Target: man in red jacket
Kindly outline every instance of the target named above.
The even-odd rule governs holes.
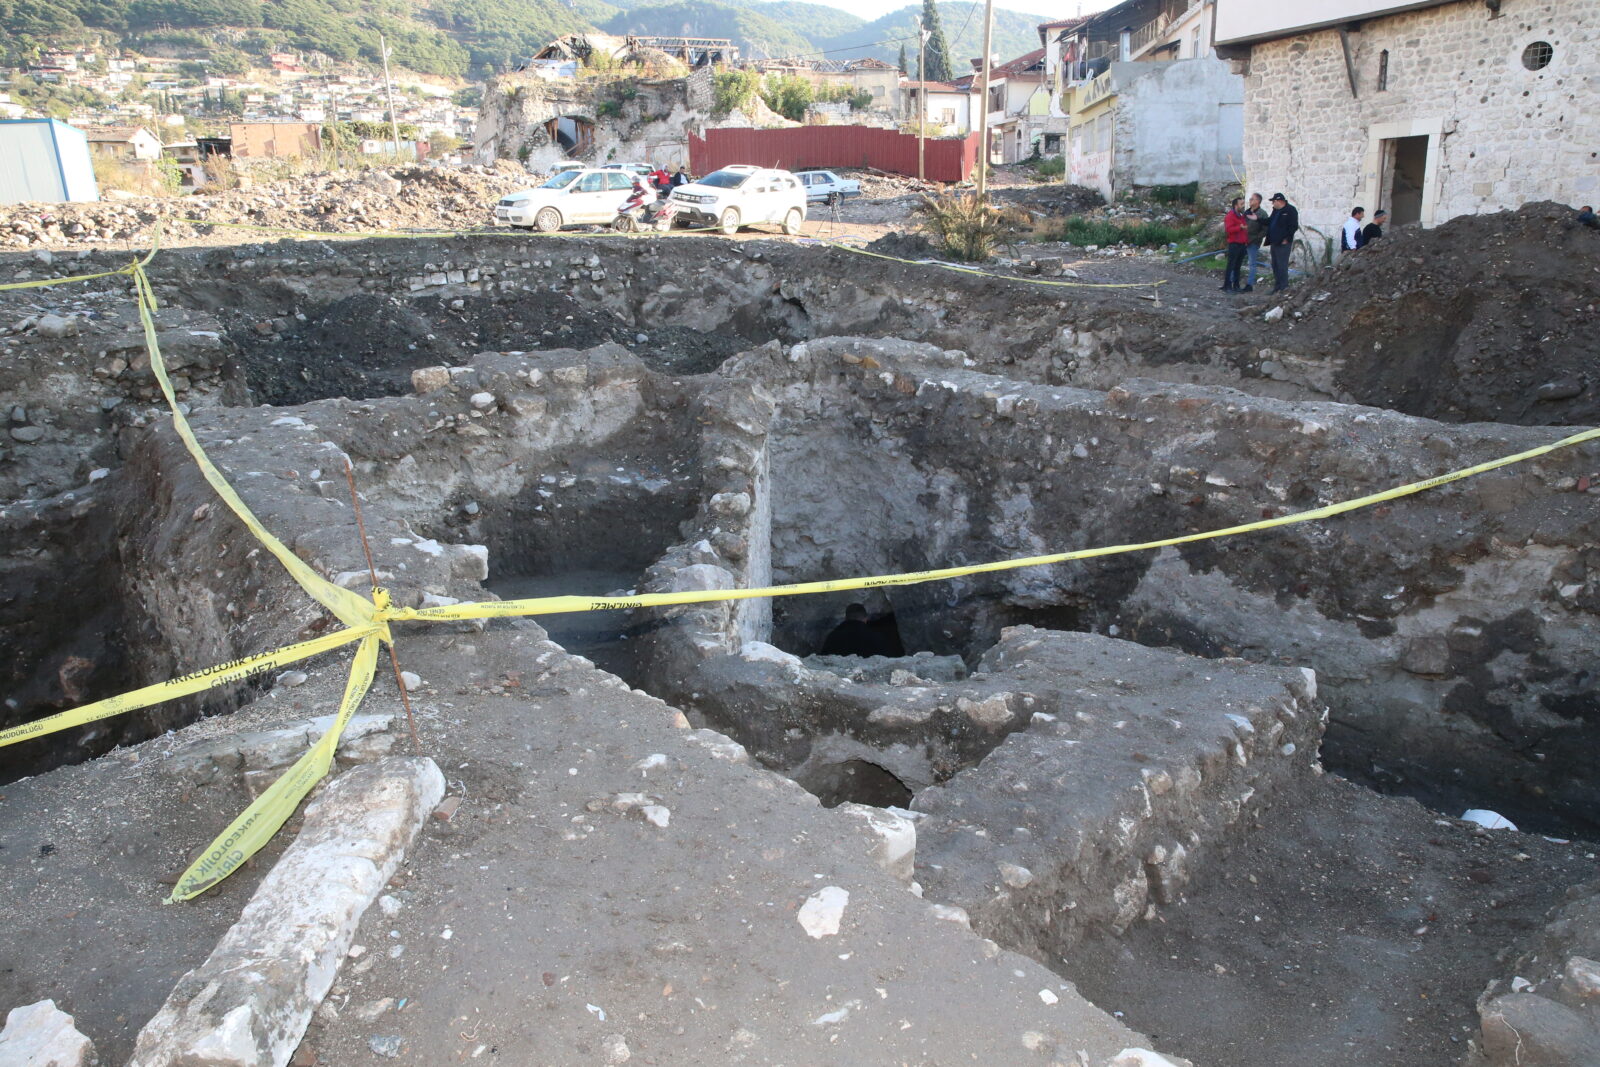
[[[1239,292],[1243,289],[1240,283],[1241,269],[1247,253],[1249,224],[1241,209],[1243,197],[1234,197],[1224,219],[1227,244],[1225,279],[1221,289],[1226,292]]]

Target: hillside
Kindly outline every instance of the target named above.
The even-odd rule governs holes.
[[[341,62],[380,63],[379,33],[386,35],[396,64],[423,73],[474,78],[505,69],[560,34],[585,31],[730,37],[751,57],[828,53],[836,58],[874,57],[894,62],[902,39],[912,39],[919,6],[911,6],[869,23],[843,10],[800,0],[705,0],[639,4],[598,0],[0,0],[0,49],[7,64],[26,62],[47,47],[107,38],[145,54],[206,55],[214,71],[235,74],[276,51],[322,54]],[[974,1],[941,3],[941,14],[956,66],[981,50],[981,16]],[[1007,58],[1039,47],[1033,26],[1043,18],[996,10],[995,49]]]

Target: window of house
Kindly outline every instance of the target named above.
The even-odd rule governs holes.
[[[1543,41],[1536,41],[1528,45],[1524,50],[1521,57],[1522,64],[1528,71],[1535,71],[1542,70],[1550,64],[1553,58],[1553,48],[1550,43]]]
[[[1389,53],[1387,49],[1380,52],[1377,82],[1377,91],[1386,91],[1388,87],[1389,61]]]
[[[1201,55],[1201,29],[1197,26],[1193,31],[1191,38],[1191,58],[1199,58]]]
[[[954,125],[956,121],[956,112],[954,108],[941,110],[941,117],[942,124],[947,125]]]

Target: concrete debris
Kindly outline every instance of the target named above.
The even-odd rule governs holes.
[[[836,886],[827,886],[808,897],[797,912],[797,920],[809,936],[815,939],[838,935],[845,908],[848,904],[850,895],[848,891]]]
[[[130,1067],[178,1067],[186,1063],[211,1062],[250,1067],[284,1063],[295,1050],[315,1008],[327,992],[351,946],[359,918],[400,863],[409,844],[444,793],[444,778],[431,759],[391,758],[351,770],[335,780],[307,810],[302,831],[257,890],[237,922],[203,964],[183,977],[161,1010],[141,1031]]]
[[[97,1061],[92,1042],[75,1028],[73,1016],[59,1010],[52,999],[12,1009],[7,1015],[4,1028],[0,1030],[0,1063],[17,1067],[92,1067]]]

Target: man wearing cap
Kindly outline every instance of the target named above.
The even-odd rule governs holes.
[[[1271,197],[1272,211],[1268,221],[1267,237],[1274,277],[1274,293],[1282,292],[1287,288],[1289,263],[1294,239],[1299,227],[1297,209],[1288,202],[1284,194],[1280,192]]]

